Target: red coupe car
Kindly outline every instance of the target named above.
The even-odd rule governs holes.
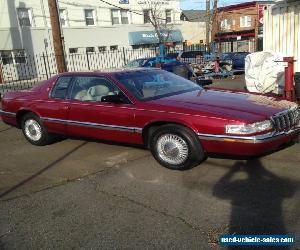
[[[194,166],[204,160],[209,153],[218,153],[245,156],[254,156],[278,149],[282,145],[297,140],[300,133],[300,113],[299,106],[294,103],[269,97],[241,92],[208,89],[204,89],[190,81],[168,72],[157,69],[126,69],[104,72],[66,73],[55,76],[30,90],[12,92],[5,94],[2,100],[2,109],[1,114],[4,122],[22,129],[27,140],[34,145],[44,145],[48,143],[58,134],[93,138],[112,141],[144,145],[149,147],[156,160],[162,165],[169,168],[181,170]]]

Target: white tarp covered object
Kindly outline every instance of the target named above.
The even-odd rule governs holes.
[[[282,94],[284,86],[284,77],[285,63],[279,61],[283,61],[283,57],[281,54],[272,52],[262,51],[264,52],[258,52],[247,55],[245,62],[245,77],[247,90],[250,92],[263,93],[267,93]]]

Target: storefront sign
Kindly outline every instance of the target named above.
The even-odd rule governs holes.
[[[157,33],[154,31],[140,31],[138,32],[129,32],[129,41],[130,45],[153,44],[155,44],[159,43],[159,41]],[[181,31],[179,30],[173,30],[169,32],[165,31],[164,31],[160,33],[166,40],[166,42],[181,42],[183,41],[183,37]]]
[[[155,4],[156,5],[169,5],[172,0],[156,0],[158,1],[152,0],[139,0],[138,3],[138,4],[143,5],[147,5],[145,4],[151,5]]]

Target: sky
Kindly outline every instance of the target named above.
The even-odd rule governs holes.
[[[180,0],[181,4],[181,8],[185,10],[190,9],[205,9],[205,0]],[[219,0],[219,7],[226,6],[228,5],[241,3],[246,2],[250,2],[254,0]],[[211,7],[213,4],[213,0],[211,0]]]

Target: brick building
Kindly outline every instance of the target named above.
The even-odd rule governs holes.
[[[262,50],[263,24],[264,11],[268,6],[272,5],[273,1],[254,1],[250,2],[218,8],[217,15],[216,13],[215,23],[213,23],[212,38],[216,43],[218,49],[222,52],[245,52],[243,51],[252,52]]]

